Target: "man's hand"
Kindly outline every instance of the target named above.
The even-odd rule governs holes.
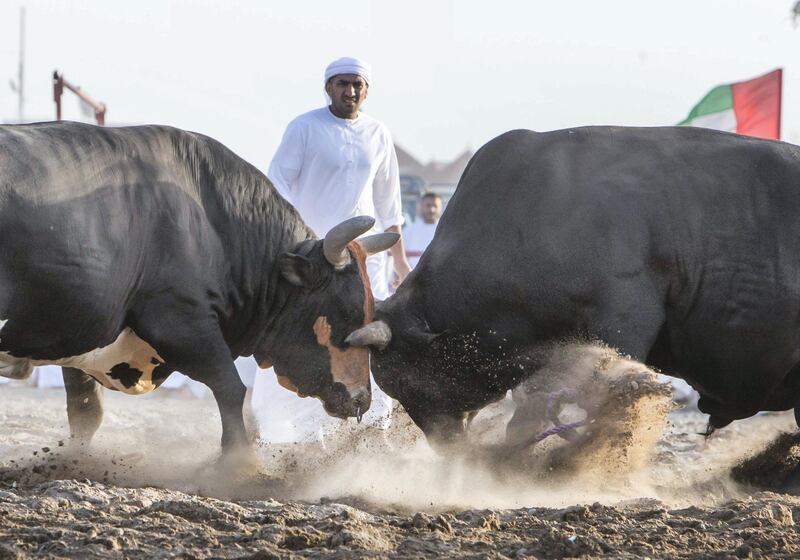
[[[391,287],[396,290],[397,288],[411,271],[411,268],[406,258],[401,259],[403,260],[393,259],[394,269],[394,273],[391,282]]]
[[[388,228],[384,231],[389,232],[398,233],[400,237],[396,244],[392,246],[389,250],[393,260],[394,273],[390,283],[392,289],[396,289],[409,273],[412,270],[405,254],[405,250],[402,235],[402,231],[400,225],[396,225]]]

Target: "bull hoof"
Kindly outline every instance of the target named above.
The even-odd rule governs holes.
[[[717,430],[725,427],[734,421],[731,419],[720,417],[712,414],[709,418],[707,426],[705,431],[699,434],[707,438],[713,434]]]
[[[251,450],[237,449],[222,452],[220,456],[208,463],[197,468],[192,478],[197,487],[191,491],[200,491],[204,489],[213,489],[223,487],[237,486],[264,475],[261,465]]]
[[[92,448],[91,440],[93,439],[81,436],[72,435],[66,439],[66,446],[70,451],[77,452],[81,452],[85,453],[90,451]]]
[[[247,477],[262,474],[262,465],[252,448],[248,446],[243,446],[228,450],[223,450],[220,456],[214,463],[212,467],[217,472],[226,476]]]
[[[143,463],[145,459],[145,454],[138,452],[131,452],[120,455],[119,459],[125,462],[129,465],[134,465]]]

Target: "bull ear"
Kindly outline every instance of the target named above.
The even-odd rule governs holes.
[[[446,330],[437,333],[433,331],[425,319],[417,316],[412,316],[412,321],[409,327],[406,331],[406,335],[412,344],[420,348],[424,348],[437,345],[443,341],[451,331]]]
[[[429,346],[442,342],[449,333],[447,330],[439,333],[435,333],[424,330],[416,330],[409,332],[409,338],[415,343],[420,346]]]
[[[291,253],[285,253],[279,256],[279,265],[282,276],[291,284],[300,287],[309,287],[315,284],[319,274],[317,268],[312,261],[302,256]]]

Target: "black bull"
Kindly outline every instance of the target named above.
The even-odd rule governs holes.
[[[329,413],[342,417],[359,415],[370,406],[368,350],[346,346],[343,339],[372,320],[373,301],[364,264],[365,255],[393,244],[397,234],[378,234],[353,242],[375,222],[363,217],[347,220],[319,241],[263,174],[209,137],[165,127],[102,128],[73,123],[0,127],[0,375],[22,378],[37,364],[54,363],[64,366],[70,426],[74,435],[90,439],[99,424],[102,412],[99,384],[136,395],[158,387],[174,369],[210,386],[221,412],[223,451],[247,446],[241,411],[245,392],[232,361],[235,356],[253,354],[262,365],[272,364],[288,386],[321,399]]]
[[[376,316],[383,321],[384,341],[373,354],[373,374],[380,387],[399,401],[429,437],[450,439],[463,430],[465,414],[502,397],[506,391],[537,371],[536,349],[552,341],[583,339],[603,341],[628,355],[687,380],[700,394],[699,408],[710,415],[711,430],[764,410],[800,409],[800,147],[696,128],[628,128],[590,127],[543,133],[511,131],[487,143],[471,160],[429,246],[415,270],[391,298],[379,306]]]

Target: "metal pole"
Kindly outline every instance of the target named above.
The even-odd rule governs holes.
[[[18,122],[23,122],[24,116],[24,59],[25,37],[25,8],[20,6],[20,38],[19,55],[18,78],[17,86],[18,88]]]
[[[59,75],[57,71],[53,71],[53,83],[54,99],[56,106],[56,120],[60,122],[62,114],[61,105],[61,98],[63,91],[63,78]]]
[[[102,126],[105,124],[105,116],[107,108],[105,104],[95,100],[79,88],[74,85],[64,78],[63,74],[59,74],[58,71],[53,71],[54,100],[56,104],[57,120],[61,120],[61,99],[64,88],[72,92],[84,102],[90,106],[94,110],[97,123]]]
[[[74,85],[63,77],[63,75],[59,75],[59,79],[62,87],[66,88],[71,91],[84,102],[93,108],[95,112],[95,117],[99,125],[103,125],[106,108],[105,104],[95,100],[78,87]]]

